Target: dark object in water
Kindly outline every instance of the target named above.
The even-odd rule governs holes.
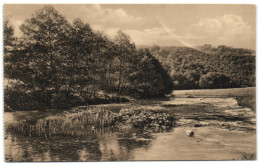
[[[194,132],[192,130],[188,130],[187,132],[186,130],[186,134],[190,137],[193,137],[194,136]]]
[[[202,124],[195,124],[194,127],[202,127]]]

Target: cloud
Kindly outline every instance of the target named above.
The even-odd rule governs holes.
[[[22,36],[22,33],[19,27],[24,23],[23,20],[18,19],[14,19],[8,18],[9,22],[9,26],[10,25],[13,27],[14,31],[14,36],[18,37]]]
[[[181,29],[176,28],[172,26],[167,26],[166,22],[162,22],[161,19],[153,19],[153,23],[154,22],[158,23],[154,26],[144,27],[144,24],[147,24],[145,18],[137,17],[132,16],[122,9],[114,9],[106,8],[102,6],[98,5],[86,5],[84,9],[87,21],[92,25],[93,29],[97,30],[102,31],[107,35],[111,37],[115,35],[118,30],[122,30],[131,36],[132,40],[138,45],[148,45],[157,44],[163,46],[173,46],[171,45],[180,46],[184,45],[187,46],[191,46],[205,44],[220,45],[224,44],[229,46],[245,48],[250,48],[254,49],[255,45],[255,33],[253,29],[249,23],[243,20],[242,16],[236,15],[223,15],[222,17],[208,18],[201,19],[198,23],[193,24]]]
[[[119,30],[123,31],[131,37],[132,42],[135,42],[136,45],[151,45],[155,44],[163,46],[170,46],[174,45],[181,46],[183,45],[179,40],[177,35],[175,35],[175,29],[173,28],[168,28],[164,26],[159,27],[155,27],[140,29],[128,29],[128,28],[123,30],[117,26],[108,28],[107,27],[103,25],[96,24],[91,26],[94,30],[99,31],[101,31],[106,35],[111,38],[112,38],[116,35]]]
[[[244,36],[252,33],[252,30],[251,25],[250,25],[246,22],[243,21],[242,17],[235,15],[226,15],[221,19],[224,28],[223,29],[223,35],[226,36],[233,37]]]
[[[243,18],[237,15],[224,15],[223,17],[213,18],[208,18],[200,20],[200,22],[193,24],[189,30],[190,35],[193,36],[197,36],[202,38],[197,41],[202,42],[204,42],[201,44],[207,43],[216,44],[214,45],[223,44],[232,45],[236,47],[254,47],[254,38],[255,40],[254,32],[252,29],[251,25],[247,22],[243,20]]]
[[[71,9],[75,10],[68,15],[68,13],[61,7],[59,8],[57,5],[57,9],[61,10],[67,18],[70,23],[72,23],[74,19],[78,17],[82,19],[84,21],[90,24],[93,29],[97,31],[101,31],[107,34],[108,35],[114,35],[119,29],[123,30],[131,28],[137,27],[140,25],[144,24],[145,20],[144,20],[140,17],[135,17],[129,14],[124,10],[120,8],[114,9],[108,8],[98,4],[87,4],[89,5],[84,5]],[[24,21],[26,17],[30,18],[31,15],[24,15],[22,16],[15,16],[14,19],[10,19],[10,22],[13,26],[15,31],[14,31],[16,36],[21,36],[22,34],[19,28],[19,27]]]
[[[87,19],[85,20],[91,24],[94,24],[94,26],[98,24],[99,25],[104,25],[107,27],[105,28],[114,27],[120,27],[124,28],[125,27],[142,23],[142,18],[140,17],[136,17],[132,16],[122,9],[121,8],[115,9],[106,8],[100,5],[96,4],[97,5],[86,5],[81,7],[80,9],[84,15],[84,17]]]
[[[248,23],[246,20],[250,19],[244,15],[225,15],[218,17],[210,17],[210,14],[205,17],[196,23],[194,21],[193,17],[184,14],[180,17],[174,19],[175,13],[165,15],[161,9],[159,13],[150,11],[142,12],[143,8],[132,8],[128,8],[118,5],[113,6],[105,5],[97,5],[88,4],[86,5],[72,5],[67,7],[56,5],[55,8],[71,22],[76,18],[80,18],[85,22],[89,23],[92,28],[96,31],[100,31],[110,37],[114,37],[119,29],[131,36],[133,42],[140,45],[148,45],[157,44],[162,46],[181,45],[191,46],[195,45],[208,44],[218,45],[223,44],[229,45],[234,47],[255,48],[255,27]],[[15,8],[11,7],[10,9],[5,11],[5,15],[13,15],[9,22],[14,26],[15,35],[19,37],[23,33],[19,30],[19,26],[24,22],[25,18],[30,18],[32,11],[36,11],[39,6],[35,6],[31,10],[32,6],[28,6],[26,10],[19,10],[20,8]]]
[[[219,33],[221,32],[222,28],[222,22],[221,24],[220,20],[216,19],[211,19],[207,18],[209,19],[204,19],[202,20],[198,23],[191,26],[191,32],[196,35],[203,35],[203,36],[207,35],[214,36]]]
[[[117,33],[120,29],[116,27],[114,28],[107,28],[101,31],[105,33],[104,34],[111,38],[112,39],[116,34],[117,36]]]
[[[176,29],[170,29],[166,30],[165,28],[161,27],[155,27],[153,28],[149,28],[141,30],[129,30],[123,31],[130,35],[133,41],[138,45],[151,45],[155,44],[163,46],[171,46],[173,45],[180,46],[184,45],[178,40],[177,36],[169,34],[169,30],[172,34],[175,30]]]

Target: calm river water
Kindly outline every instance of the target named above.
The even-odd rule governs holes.
[[[241,159],[241,153],[256,153],[256,135],[255,131],[250,132],[226,129],[213,126],[199,127],[179,126],[167,131],[162,131],[150,132],[141,130],[137,131],[113,131],[111,130],[95,132],[90,136],[82,136],[78,137],[72,136],[56,137],[48,139],[36,137],[22,136],[9,131],[5,131],[5,155],[6,161],[109,161],[150,160],[226,160]],[[195,134],[193,138],[186,135],[186,130],[193,130]],[[174,101],[177,103],[182,103],[182,99]],[[8,122],[7,118],[5,113],[5,121]],[[190,103],[195,102],[192,98]],[[8,117],[12,117],[11,112]],[[207,98],[205,101],[209,101]],[[200,99],[199,101],[204,101]]]
[[[5,153],[7,161],[110,161],[147,160],[226,160],[238,159],[241,152],[255,153],[256,148],[255,139],[255,134],[242,132],[232,131],[225,129],[202,127],[194,129],[195,137],[188,137],[185,133],[186,128],[179,127],[163,133],[154,133],[150,135],[140,134],[135,135],[118,133],[106,132],[98,137],[89,138],[79,137],[61,137],[48,140],[41,138],[20,136],[9,133],[6,134],[5,143]]]

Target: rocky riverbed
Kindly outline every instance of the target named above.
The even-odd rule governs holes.
[[[173,101],[169,102],[162,102],[162,105],[172,112],[174,117],[176,118],[176,126],[189,127],[205,127],[209,126],[212,127],[216,127],[224,129],[243,131],[256,131],[256,116],[254,112],[250,108],[239,106],[237,102],[234,98],[177,98]],[[186,109],[182,110],[179,109],[181,106]],[[190,106],[192,109],[188,109]],[[187,110],[186,112],[183,110]]]

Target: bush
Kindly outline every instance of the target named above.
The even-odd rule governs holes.
[[[223,88],[228,88],[233,85],[230,82],[230,78],[224,74],[216,72],[209,72],[205,75],[202,75],[200,78],[199,82],[199,86],[204,89],[208,89]]]
[[[6,89],[4,91],[4,101],[5,111],[22,110],[33,110],[40,109],[44,108],[45,105],[41,104],[36,100],[35,99],[31,93],[26,93],[18,90]]]

